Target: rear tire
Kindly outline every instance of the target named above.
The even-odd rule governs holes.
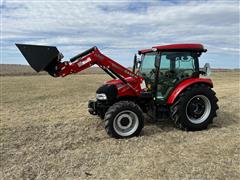
[[[144,126],[144,120],[142,111],[138,105],[133,102],[129,101],[119,101],[110,107],[106,113],[104,118],[105,126],[106,131],[109,136],[116,138],[129,138],[134,136],[138,136],[141,132],[141,131]]]
[[[192,86],[187,88],[186,91],[182,92],[179,96],[179,97],[170,108],[171,112],[171,117],[173,120],[176,126],[177,127],[183,130],[195,131],[200,130],[206,129],[210,123],[211,124],[213,122],[213,118],[217,116],[216,111],[218,108],[217,102],[218,100],[215,95],[216,93],[208,86],[204,84],[196,84]]]

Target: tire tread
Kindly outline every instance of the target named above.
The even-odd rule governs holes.
[[[210,87],[204,84],[194,84],[193,86],[189,86],[186,90],[182,92],[170,108],[171,115],[171,119],[172,119],[176,127],[183,130],[189,130],[193,131],[198,130],[202,130],[207,128],[209,124],[213,122],[213,118],[217,116],[216,111],[219,108],[217,104],[218,100],[219,99],[215,96],[216,94]],[[198,91],[200,90],[208,93],[209,93],[211,98],[210,101],[212,101],[212,107],[211,114],[208,116],[211,116],[208,121],[209,122],[197,128],[193,126],[187,125],[184,115],[185,111],[183,112],[181,112],[181,107],[184,106],[185,99],[189,97],[189,94],[191,94],[191,92]]]
[[[142,110],[141,109],[137,104],[132,101],[121,101],[117,102],[110,107],[106,113],[104,119],[104,126],[106,131],[109,136],[116,138],[125,138],[123,137],[122,137],[115,132],[111,124],[113,123],[113,120],[116,114],[116,112],[120,112],[123,109],[133,109],[133,110],[138,112],[139,122],[140,120],[139,125],[140,123],[138,130],[130,136],[129,137],[135,136],[139,135],[144,125],[143,118]]]

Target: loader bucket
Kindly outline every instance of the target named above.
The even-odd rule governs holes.
[[[21,52],[22,54],[28,62],[31,67],[36,71],[39,72],[45,70],[48,66],[49,65],[55,61],[57,61],[60,56],[59,56],[60,54],[57,48],[53,46],[42,46],[36,45],[20,44],[16,44],[16,45]]]

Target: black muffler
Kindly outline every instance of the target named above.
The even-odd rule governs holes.
[[[16,45],[31,67],[37,72],[43,71],[47,71],[50,75],[55,76],[57,69],[58,71],[57,66],[60,62],[63,57],[63,56],[58,50],[55,46],[49,46],[22,44],[16,44]]]

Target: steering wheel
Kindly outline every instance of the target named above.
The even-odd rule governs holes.
[[[149,73],[149,78],[152,79],[152,76],[156,73],[156,69],[152,69]]]
[[[146,81],[147,82],[151,82],[152,84],[153,80],[152,77],[155,73],[155,69],[150,69],[152,70],[148,73],[143,72],[145,73],[141,73],[141,74],[144,78]]]
[[[185,78],[190,77],[189,75],[190,74],[185,71],[190,71],[191,70],[193,74],[193,70],[191,69],[184,69],[186,70],[182,70],[177,73],[177,76],[178,80]]]
[[[166,71],[165,73],[165,77],[170,78],[175,77],[173,76],[177,73],[174,71]]]

